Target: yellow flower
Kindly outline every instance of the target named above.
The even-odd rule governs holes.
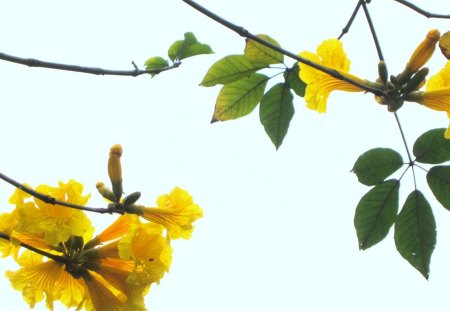
[[[440,70],[437,74],[431,77],[427,83],[425,92],[417,92],[416,94],[412,94],[413,100],[418,102],[423,105],[431,109],[439,111],[446,111],[450,119],[450,61],[448,61],[444,68]],[[445,137],[450,140],[450,125],[445,133]]]
[[[83,211],[57,205],[50,204],[34,198],[27,202],[29,195],[24,195],[22,190],[16,190],[12,197],[10,198],[10,202],[16,205],[14,212],[19,215],[15,230],[21,232],[27,232],[44,238],[49,245],[57,245],[61,242],[65,242],[70,236],[84,236],[88,238],[93,231],[90,221]],[[85,205],[89,199],[91,195],[82,195],[83,185],[70,179],[68,183],[59,182],[58,188],[46,185],[40,185],[36,187],[36,191],[54,198],[58,200],[80,205]]]
[[[125,260],[130,259],[135,262],[135,269],[129,280],[133,285],[143,285],[151,283],[158,283],[165,273],[169,271],[172,259],[172,250],[169,240],[163,236],[163,226],[152,223],[141,223],[136,215],[131,215],[137,219],[129,233],[120,240],[118,246],[120,257]]]
[[[300,77],[307,85],[305,95],[305,100],[309,109],[316,110],[320,113],[326,112],[326,104],[329,96],[332,91],[337,90],[351,92],[360,92],[364,90],[351,84],[333,77],[323,72],[299,62],[300,72]],[[300,56],[330,69],[333,69],[342,75],[357,82],[365,84],[365,80],[348,73],[350,68],[350,61],[347,56],[340,41],[336,39],[331,39],[323,41],[318,47],[316,54],[306,51],[302,52]]]
[[[157,200],[158,207],[152,207],[134,206],[130,208],[130,212],[138,215],[149,221],[160,224],[166,228],[169,239],[177,239],[181,237],[185,239],[189,239],[192,233],[194,228],[192,223],[203,216],[202,210],[198,205],[194,203],[191,195],[186,191],[176,186],[170,193],[160,196]]]

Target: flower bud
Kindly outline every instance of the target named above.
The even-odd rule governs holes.
[[[412,91],[416,90],[422,86],[425,80],[425,79],[429,72],[429,68],[425,67],[419,70],[407,83],[403,90],[406,93],[412,92]]]
[[[120,144],[116,144],[111,147],[109,155],[108,166],[108,174],[110,178],[112,184],[113,192],[118,201],[122,195],[123,191],[122,184],[122,171],[120,159],[123,150]]]
[[[102,182],[98,182],[96,185],[96,187],[99,193],[106,199],[112,202],[116,202],[116,198],[113,192]]]
[[[141,193],[139,192],[134,192],[125,197],[122,203],[125,206],[131,205],[135,203],[141,196]]]
[[[378,65],[378,67],[379,77],[383,84],[387,84],[386,83],[388,80],[388,72],[386,64],[384,61],[380,61]]]
[[[436,44],[440,38],[440,33],[437,29],[433,29],[428,32],[426,37],[419,45],[415,50],[406,66],[405,70],[401,75],[403,79],[400,79],[403,83],[407,81],[410,77],[422,67],[423,67],[432,55],[435,49]]]

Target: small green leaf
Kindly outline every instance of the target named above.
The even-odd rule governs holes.
[[[352,170],[358,177],[359,182],[366,185],[375,185],[381,183],[386,178],[399,169],[403,164],[403,159],[399,153],[389,148],[375,148],[363,153],[356,161]]]
[[[278,83],[269,90],[263,97],[260,104],[260,120],[263,125],[266,132],[277,149],[280,147],[288,130],[290,122],[294,114],[293,98],[289,86],[285,83]]]
[[[261,100],[264,94],[265,87],[269,78],[264,75],[255,73],[247,77],[226,85],[220,91],[216,102],[215,109],[211,123],[218,121],[223,121],[240,118],[252,112],[256,106]]]
[[[244,54],[250,61],[258,63],[263,63],[268,65],[271,64],[276,64],[283,63],[284,58],[283,54],[274,50],[251,39],[246,39],[246,45],[244,50]],[[257,37],[261,39],[270,43],[275,46],[280,47],[278,42],[272,38],[263,34],[257,35]]]
[[[179,40],[174,42],[169,48],[168,53],[169,58],[173,61],[180,60],[197,55],[204,54],[209,54],[213,53],[213,52],[209,45],[203,44],[197,41],[195,36],[192,32],[188,32],[184,34],[184,40]]]
[[[299,76],[299,70],[298,63],[295,63],[292,68],[288,69],[284,74],[284,78],[287,83],[288,83],[290,87],[298,96],[303,97],[304,97],[306,88],[306,83],[301,80]]]
[[[169,65],[167,61],[161,57],[152,57],[147,60],[144,65],[146,69],[146,70],[151,71],[151,70],[160,69],[168,66]],[[156,75],[156,73],[150,73],[150,74],[152,77]]]
[[[446,129],[441,128],[439,129],[433,129],[421,135],[416,141],[413,147],[413,153],[416,157],[416,161],[423,163],[436,164],[440,164],[447,161],[450,161],[450,140],[445,139],[444,134]]]
[[[370,191],[363,196],[358,204],[355,212],[354,223],[358,238],[360,249],[365,250],[383,240],[387,235],[396,218],[398,209],[399,187],[400,184],[398,180],[387,180],[371,189]]]
[[[395,227],[395,232],[394,236],[396,247],[400,254],[428,280],[429,275],[429,267],[432,253],[436,243],[436,224],[431,207],[421,192],[415,189],[408,197],[402,209],[396,220]]]
[[[427,174],[427,181],[430,188],[438,201],[448,210],[450,210],[450,166],[433,166]]]
[[[201,86],[208,87],[213,86],[219,84],[228,84],[236,81],[240,79],[248,76],[256,72],[256,71],[267,67],[266,64],[253,63],[248,60],[245,56],[241,55],[228,55],[215,63],[211,66],[200,84]]]

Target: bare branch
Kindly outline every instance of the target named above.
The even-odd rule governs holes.
[[[23,58],[7,54],[0,52],[0,60],[2,60],[32,67],[40,67],[52,69],[76,72],[98,75],[130,76],[134,77],[145,74],[158,74],[164,71],[170,70],[176,68],[180,66],[181,62],[176,62],[169,66],[164,67],[150,70],[139,70],[133,61],[134,70],[112,70],[93,67],[87,67],[74,65],[70,65],[50,62],[40,60],[32,58]]]
[[[361,2],[359,0],[349,20],[344,28],[343,28],[341,33],[338,38],[340,40],[349,30],[357,14],[358,13],[361,6]]]
[[[393,0],[405,6],[406,6],[420,14],[428,18],[438,18],[449,19],[450,17],[450,15],[437,14],[426,11],[413,4],[408,1],[402,0]]]

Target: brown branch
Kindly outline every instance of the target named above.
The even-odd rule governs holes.
[[[0,52],[0,60],[2,60],[32,67],[39,67],[60,70],[100,75],[130,76],[134,77],[145,74],[158,74],[164,71],[170,70],[176,68],[180,66],[181,62],[176,62],[169,66],[164,67],[150,70],[139,70],[134,62],[132,62],[134,69],[132,70],[112,70],[100,68],[92,67],[87,67],[74,65],[70,65],[50,62],[40,60],[32,58],[23,58],[7,54]]]
[[[65,261],[63,257],[46,252],[40,249],[34,247],[25,243],[19,241],[19,245],[22,247],[26,248],[36,253],[44,256],[54,260],[54,261],[62,263],[65,263]],[[8,235],[2,232],[0,232],[0,238],[11,242],[11,237]]]
[[[234,24],[212,12],[208,10],[194,1],[190,0],[182,0],[182,1],[213,20],[235,32],[241,36],[254,41],[297,61],[328,74],[335,78],[349,83],[375,95],[382,96],[386,96],[381,90],[367,86],[343,75],[336,70],[328,68],[300,56],[284,49],[258,37],[242,27]]]
[[[56,199],[50,196],[43,194],[32,189],[1,173],[0,174],[0,179],[5,181],[26,193],[27,193],[36,198],[48,204],[54,205],[58,205],[80,210],[99,213],[103,214],[108,213],[114,213],[112,212],[120,213],[119,211],[114,209],[108,208],[96,208],[84,206],[62,201]]]
[[[437,14],[428,12],[413,4],[408,1],[402,0],[393,0],[411,9],[424,16],[428,18],[438,18],[449,19],[450,17],[450,15]]]

